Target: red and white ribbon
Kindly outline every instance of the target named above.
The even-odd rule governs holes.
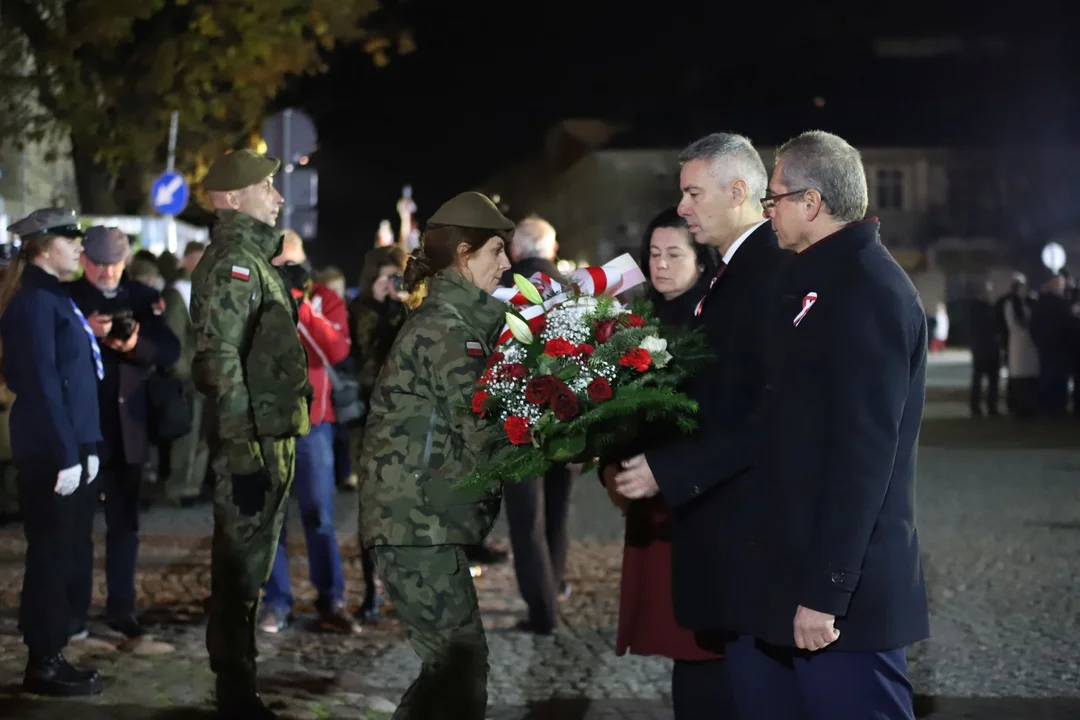
[[[581,268],[572,273],[570,280],[580,294],[589,296],[604,295],[613,296],[631,289],[645,282],[644,274],[630,254],[624,254],[601,266]],[[544,273],[535,273],[529,281],[536,287],[544,301],[542,305],[531,304],[517,287],[498,288],[493,292],[493,296],[519,309],[520,314],[529,324],[535,335],[543,325],[543,317],[547,311],[570,298],[573,294],[564,291],[562,285]],[[497,342],[499,346],[513,337],[508,325],[504,325]]]
[[[799,324],[815,303],[818,297],[817,292],[810,292],[803,298],[801,311],[796,315],[793,321],[793,326],[798,326]]]

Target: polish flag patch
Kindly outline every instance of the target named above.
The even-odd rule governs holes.
[[[466,351],[468,356],[473,357],[483,357],[485,354],[482,345],[478,342],[470,341],[466,343]]]
[[[244,281],[248,281],[250,277],[250,270],[247,268],[239,266],[232,266],[231,273],[232,278]]]
[[[818,297],[817,292],[810,292],[803,298],[801,311],[796,315],[793,321],[793,325],[797,327],[815,303]]]

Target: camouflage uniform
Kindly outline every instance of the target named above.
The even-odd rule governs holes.
[[[464,546],[482,542],[497,518],[501,497],[498,491],[461,491],[452,486],[475,468],[485,435],[481,422],[470,410],[471,397],[504,318],[506,306],[453,271],[445,269],[430,280],[427,298],[406,320],[382,370],[372,397],[360,465],[360,526],[364,546],[373,547],[378,571],[413,647],[423,662],[421,673],[402,698],[394,720],[441,718],[482,720],[486,708],[487,646]]]
[[[355,376],[360,385],[360,394],[363,400],[369,404],[377,378],[394,340],[406,317],[406,309],[403,304],[389,298],[380,303],[371,298],[359,297],[349,304],[349,318],[352,353],[355,363]],[[354,466],[358,463],[363,437],[364,424],[358,423],[349,431],[350,459]]]
[[[216,485],[214,504],[215,525],[212,548],[212,593],[207,641],[212,670],[218,674],[218,705],[228,702],[221,694],[232,693],[241,701],[254,695],[256,614],[260,588],[268,580],[294,472],[294,438],[310,429],[308,407],[311,391],[307,374],[307,358],[297,333],[295,307],[278,271],[268,262],[280,251],[279,233],[272,227],[240,212],[218,211],[211,243],[192,276],[191,318],[196,339],[192,375],[196,386],[207,398],[206,424]]]

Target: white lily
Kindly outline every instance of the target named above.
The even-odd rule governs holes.
[[[520,274],[514,274],[515,283],[518,289],[525,298],[534,305],[538,305],[543,304],[543,300],[538,290],[530,281]]]
[[[507,312],[505,315],[507,324],[514,338],[524,345],[528,345],[532,344],[534,340],[534,336],[528,323],[513,313]]]

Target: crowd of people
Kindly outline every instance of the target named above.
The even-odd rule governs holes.
[[[471,569],[479,556],[499,556],[486,539],[505,500],[518,583],[529,612],[517,629],[542,635],[557,631],[559,601],[566,598],[567,509],[577,465],[559,465],[543,477],[499,490],[464,490],[454,483],[477,467],[484,454],[482,420],[466,410],[504,320],[506,307],[491,294],[518,273],[557,276],[555,228],[536,216],[515,223],[479,192],[458,194],[430,216],[413,252],[378,246],[366,256],[357,298],[348,300],[340,271],[314,272],[297,235],[274,228],[282,199],[271,183],[280,162],[246,150],[220,157],[202,183],[217,216],[209,245],[188,247],[181,261],[130,254],[129,238],[111,227],[81,231],[71,210],[41,209],[11,226],[23,243],[0,292],[3,377],[14,398],[9,423],[28,553],[19,622],[30,652],[24,687],[41,694],[71,695],[101,692],[99,673],[68,664],[61,651],[85,630],[91,518],[104,496],[109,627],[129,639],[141,637],[133,585],[141,486],[151,448],[157,448],[159,481],[170,501],[195,504],[208,476],[214,515],[207,645],[221,717],[274,718],[256,691],[255,633],[283,631],[293,619],[284,525],[291,496],[299,505],[321,629],[352,634],[378,612],[381,585],[423,666],[394,717],[480,720],[487,706],[488,650]],[[678,720],[868,717],[914,718],[904,649],[929,635],[927,601],[914,518],[915,451],[924,395],[928,322],[912,282],[880,243],[876,219],[866,219],[867,187],[860,154],[837,135],[809,131],[780,147],[771,177],[749,140],[719,132],[691,144],[681,156],[680,204],[657,215],[642,239],[641,261],[661,321],[702,332],[715,358],[685,388],[699,404],[698,430],[690,437],[656,426],[637,440],[633,457],[600,458],[600,479],[626,524],[617,651],[673,657],[672,695]],[[349,612],[334,524],[334,489],[357,486],[366,595],[355,613]]]
[[[1038,416],[1052,418],[1064,417],[1069,413],[1071,383],[1071,412],[1074,417],[1080,417],[1080,290],[1065,270],[1049,276],[1036,293],[1024,274],[1016,273],[1007,292],[996,298],[992,284],[986,282],[970,300],[968,307],[973,365],[970,401],[972,416],[1000,415],[999,388],[1003,367],[1007,378],[1006,409],[1011,415],[1023,419]]]

